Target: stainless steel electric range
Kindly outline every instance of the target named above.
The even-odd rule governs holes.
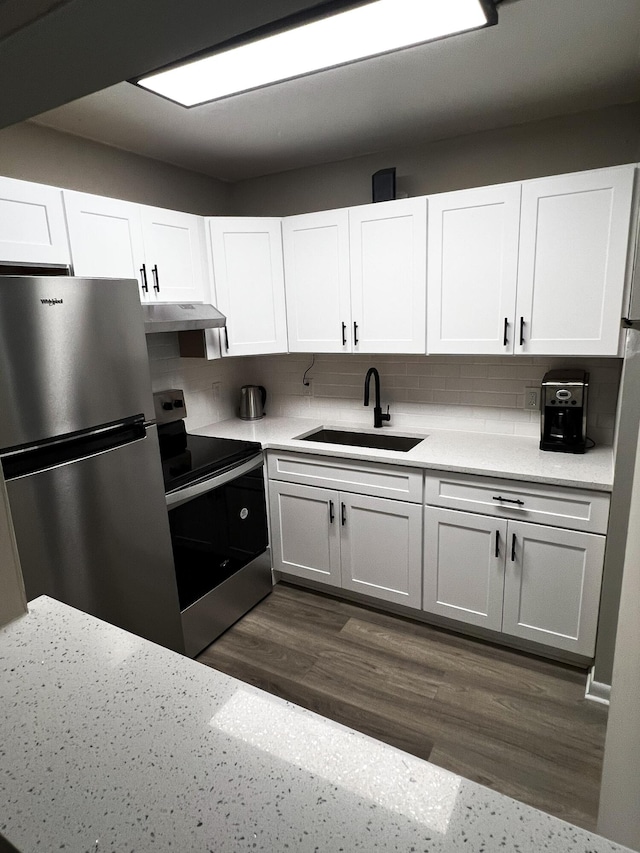
[[[164,481],[186,653],[194,657],[267,595],[272,589],[271,561],[268,546],[267,518],[262,451],[260,443],[187,434],[183,418],[187,415],[182,391],[172,390],[154,394]]]

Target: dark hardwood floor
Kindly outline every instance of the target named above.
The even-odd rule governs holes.
[[[584,700],[585,673],[581,671],[289,585],[278,584],[273,593],[200,655],[199,661],[457,773],[587,829],[595,829],[606,722],[606,707]]]

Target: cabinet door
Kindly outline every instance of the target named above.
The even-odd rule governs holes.
[[[204,223],[201,217],[176,211],[140,206],[145,254],[149,277],[149,291],[151,298],[159,302],[205,302],[208,294],[206,278],[206,257],[204,251]]]
[[[349,219],[347,210],[336,210],[285,218],[282,222],[289,352],[351,352],[350,270],[349,265]]]
[[[501,631],[507,524],[506,520],[427,506],[425,510],[424,551],[424,588],[423,607],[425,611],[497,631]]]
[[[424,353],[426,336],[426,238],[427,203],[425,197],[367,205],[349,210],[350,232],[353,351],[365,353]]]
[[[287,338],[281,229],[280,220],[275,218],[209,218],[209,223],[215,282],[219,308],[228,319],[222,354],[235,355],[248,355],[287,352]]]
[[[509,521],[505,578],[503,617],[503,632],[519,637],[589,657],[594,655],[605,542],[604,536]]]
[[[125,201],[64,190],[63,196],[68,228],[74,275],[116,278],[134,278],[139,281],[141,298],[148,298],[150,272],[144,265],[144,249],[139,206]]]
[[[634,166],[625,166],[524,182],[522,191],[521,230],[516,321],[518,326],[515,352],[529,354],[618,355],[629,236]]]
[[[0,182],[0,263],[68,265],[70,260],[61,190],[53,187],[1,177]]]
[[[422,566],[421,548],[422,540],[422,511],[420,505],[370,497],[340,493],[340,513],[342,584],[343,588],[388,601],[416,608],[421,606]]]
[[[510,184],[437,195],[428,199],[429,215],[427,293],[427,351],[431,353],[455,353],[500,354],[513,352],[520,207],[520,184]]]
[[[277,570],[300,577],[340,587],[341,582],[340,563],[340,537],[338,493],[330,490],[279,482],[269,481],[269,496],[273,566]]]

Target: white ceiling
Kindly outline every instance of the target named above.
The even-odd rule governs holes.
[[[309,76],[188,110],[124,82],[36,117],[35,122],[233,182],[267,174],[549,117],[640,99],[640,0],[509,0],[500,5],[498,26]]]

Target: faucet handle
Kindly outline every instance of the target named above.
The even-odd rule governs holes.
[[[389,405],[388,403],[386,413],[381,415],[381,419],[385,421],[390,421],[390,414]]]

